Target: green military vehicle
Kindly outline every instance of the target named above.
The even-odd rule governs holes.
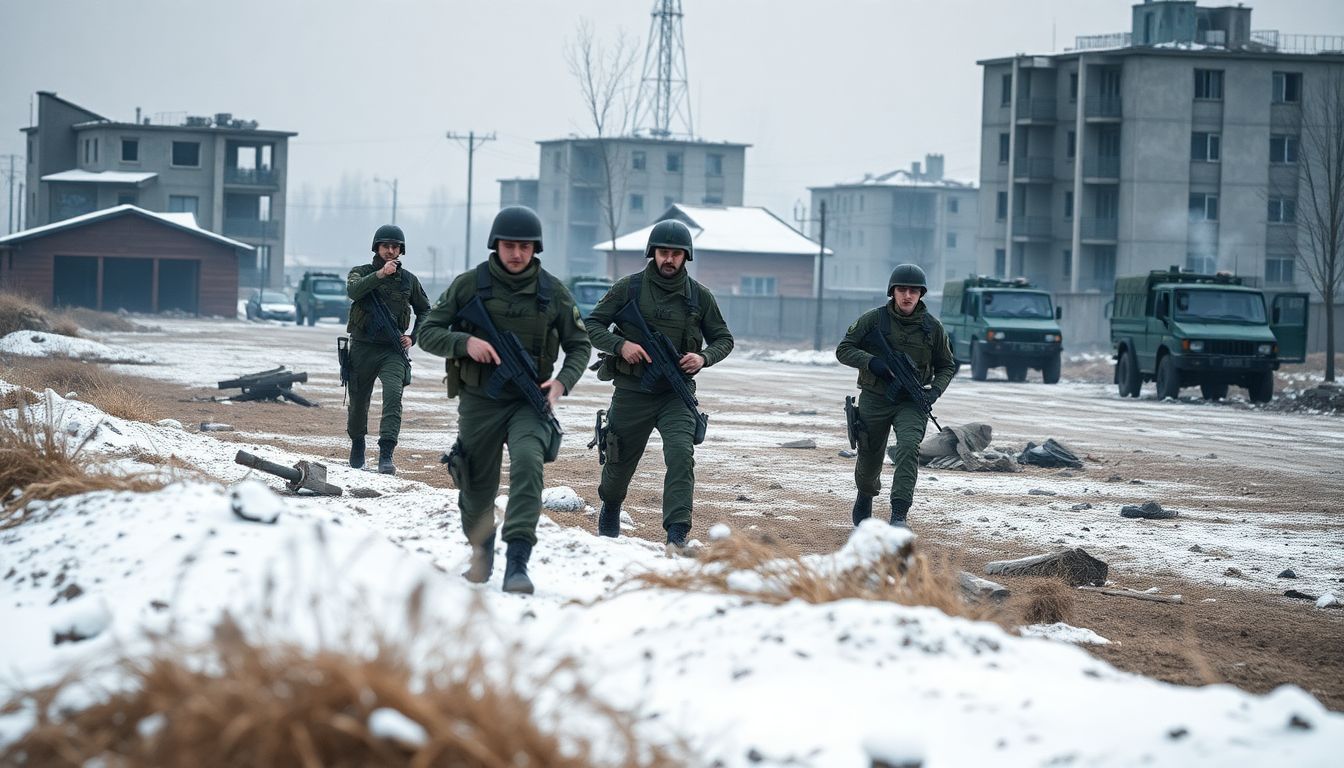
[[[1242,278],[1222,273],[1216,275],[1198,274],[1172,267],[1167,270],[1155,270],[1146,275],[1117,278],[1110,322],[1115,364],[1114,380],[1122,397],[1139,397],[1143,381],[1156,381],[1158,398],[1176,398],[1181,388],[1198,385],[1205,400],[1224,399],[1231,384],[1246,388],[1251,402],[1266,403],[1273,398],[1274,372],[1284,362],[1301,362],[1305,357],[1308,296],[1301,293],[1277,295],[1268,314],[1262,291],[1244,285]]]
[[[308,271],[304,275],[294,294],[296,324],[302,325],[305,321],[312,327],[320,317],[336,317],[343,325],[348,319],[350,301],[348,297],[344,278],[336,273]]]
[[[570,279],[567,285],[581,314],[586,317],[606,294],[612,285],[612,281],[599,277],[577,276]]]
[[[972,380],[985,381],[989,368],[1004,367],[1009,381],[1025,381],[1029,369],[1041,370],[1045,384],[1056,384],[1060,377],[1062,334],[1058,321],[1063,314],[1052,302],[1050,293],[1037,288],[1022,278],[1009,281],[981,276],[950,281],[944,285],[940,318],[949,335],[954,356],[960,364],[969,361]]]

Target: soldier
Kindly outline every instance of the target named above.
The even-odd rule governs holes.
[[[562,394],[568,394],[582,375],[591,350],[574,300],[562,283],[542,268],[536,254],[542,252],[542,225],[535,212],[521,205],[503,208],[495,218],[488,238],[489,259],[457,278],[443,294],[423,325],[419,342],[424,350],[446,358],[448,396],[459,396],[459,433],[449,467],[457,481],[463,528],[472,547],[471,563],[465,577],[476,584],[488,581],[492,571],[495,545],[494,504],[499,487],[503,446],[509,447],[509,494],[502,531],[507,547],[503,591],[530,594],[535,589],[526,569],[536,537],[543,485],[543,463],[554,460],[561,436],[512,383],[492,397],[486,388],[501,359],[492,344],[478,335],[484,332],[458,315],[478,296],[498,333],[515,333],[536,367],[538,384],[552,410]],[[559,373],[554,372],[560,348],[566,353]]]
[[[407,350],[416,340],[416,331],[430,309],[427,296],[418,278],[400,265],[406,248],[402,229],[394,225],[382,225],[374,233],[371,262],[351,269],[347,277],[347,293],[351,300],[347,329],[351,338],[350,353],[351,367],[347,432],[351,440],[350,467],[359,468],[365,464],[365,439],[369,406],[375,378],[382,383],[382,411],[379,433],[379,473],[394,474],[393,453],[401,430],[402,388],[410,384],[410,365]],[[396,342],[376,334],[375,297],[381,300],[398,326],[393,332],[400,332]],[[416,328],[408,333],[412,308],[416,315]]]
[[[886,362],[863,340],[875,326],[885,336],[894,351],[908,353],[931,402],[942,395],[957,369],[943,325],[928,311],[922,299],[928,289],[924,271],[915,264],[900,264],[891,272],[887,292],[890,302],[863,314],[849,329],[835,351],[839,362],[859,369],[858,384],[862,391],[858,402],[859,416],[862,421],[855,472],[857,496],[851,513],[855,526],[872,515],[872,500],[881,489],[880,476],[889,433],[895,429],[894,469],[891,493],[891,525],[905,527],[916,485],[918,447],[924,436],[928,417],[920,406],[904,395],[894,404],[886,396],[887,384],[896,376]]]
[[[592,344],[605,354],[598,378],[613,381],[615,390],[608,410],[607,459],[602,469],[599,495],[603,502],[598,521],[599,535],[619,537],[621,506],[653,428],[661,434],[666,471],[663,494],[663,523],[670,552],[684,552],[691,526],[694,485],[694,448],[698,418],[663,380],[651,391],[642,387],[641,378],[651,358],[646,350],[629,337],[638,335],[616,317],[627,303],[632,302],[651,330],[668,336],[679,355],[678,365],[694,391],[693,375],[727,357],[735,343],[711,292],[688,276],[685,265],[693,259],[692,235],[687,226],[676,219],[658,222],[650,232],[645,254],[649,262],[643,271],[619,279],[584,321]],[[614,322],[618,325],[615,334],[609,328]]]

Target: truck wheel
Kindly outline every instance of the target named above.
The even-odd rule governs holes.
[[[1273,400],[1274,378],[1272,371],[1266,371],[1262,373],[1255,374],[1248,380],[1246,386],[1250,401],[1254,403],[1264,403]]]
[[[1043,375],[1043,380],[1045,384],[1057,384],[1060,378],[1061,360],[1060,353],[1057,352],[1046,361],[1042,369]]]
[[[310,312],[306,314],[307,325],[311,327],[315,325],[317,320],[317,314],[315,310]]]
[[[987,362],[978,342],[972,338],[970,345],[970,356],[971,378],[976,381],[984,381],[987,377]]]
[[[1158,400],[1170,398],[1174,399],[1178,397],[1180,388],[1179,373],[1170,355],[1165,355],[1159,360],[1156,378]]]
[[[1012,382],[1023,382],[1026,378],[1028,369],[1025,364],[1011,364],[1006,366],[1007,379]]]
[[[1206,400],[1212,401],[1221,400],[1227,396],[1229,385],[1225,383],[1204,383],[1200,385],[1202,397]]]
[[[1138,397],[1141,391],[1142,381],[1139,372],[1137,361],[1133,352],[1128,350],[1122,352],[1117,363],[1116,380],[1120,397]]]
[[[304,321],[304,315],[301,306],[297,305],[295,307],[295,321],[296,325],[302,325]]]

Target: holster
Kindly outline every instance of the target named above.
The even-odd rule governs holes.
[[[550,463],[555,461],[558,457],[563,437],[563,433],[552,425],[548,425],[549,436],[544,457],[544,463]]]
[[[445,361],[445,373],[444,380],[447,397],[451,399],[456,397],[462,392],[462,379],[461,362],[459,358],[447,358]]]
[[[846,396],[844,405],[848,439],[851,449],[860,449],[867,446],[867,433],[866,426],[859,414],[859,410],[855,400],[854,396]]]
[[[709,417],[706,413],[701,412],[696,414],[695,419],[696,423],[693,440],[693,445],[698,445],[702,443],[706,436]]]
[[[461,439],[459,437],[454,443],[449,452],[441,456],[440,462],[445,464],[455,486],[460,490],[464,488],[466,480],[469,476],[468,466],[468,459],[462,445]]]
[[[342,336],[337,338],[337,351],[340,380],[340,385],[345,388],[349,382],[351,371],[351,363],[349,347],[349,337]]]

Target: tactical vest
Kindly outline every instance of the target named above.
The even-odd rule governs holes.
[[[488,262],[482,262],[476,269],[476,295],[482,300],[496,328],[501,334],[511,332],[517,336],[521,344],[532,356],[538,371],[538,383],[551,379],[560,346],[559,332],[553,325],[559,310],[553,302],[557,279],[547,272],[539,269],[535,303],[526,299],[524,295],[495,296]],[[482,387],[497,367],[492,364],[478,363],[468,357],[448,359],[450,378],[452,374],[451,365],[459,365],[461,384],[471,387]],[[454,321],[453,329],[475,334],[476,329],[463,321]]]
[[[889,308],[885,305],[878,309],[878,331],[887,338],[894,351],[903,351],[910,355],[918,371],[921,383],[927,383],[933,380],[932,362],[934,352],[935,320],[926,311],[918,325],[891,321]],[[864,367],[859,374],[860,386],[880,389],[887,386]],[[871,352],[876,350],[865,350]]]
[[[643,272],[631,276],[627,285],[626,302],[635,302],[638,310],[652,330],[663,333],[675,344],[679,353],[700,352],[703,345],[702,313],[699,300],[702,287],[688,275],[683,307],[674,307],[673,302],[659,303],[650,295],[649,303],[642,302]],[[618,355],[609,355],[604,360],[612,369],[606,372],[635,376],[642,376],[645,363],[630,364]],[[599,379],[610,380],[611,376],[604,377],[604,373],[599,370]]]
[[[402,269],[391,277],[379,280],[371,292],[379,295],[395,318],[401,331],[405,332],[410,326],[412,316],[411,295],[413,288],[413,277]],[[351,303],[349,314],[347,329],[353,335],[363,337],[372,313],[370,293],[366,295]],[[363,278],[378,270],[370,265],[364,265],[355,269],[365,269],[359,277]]]

